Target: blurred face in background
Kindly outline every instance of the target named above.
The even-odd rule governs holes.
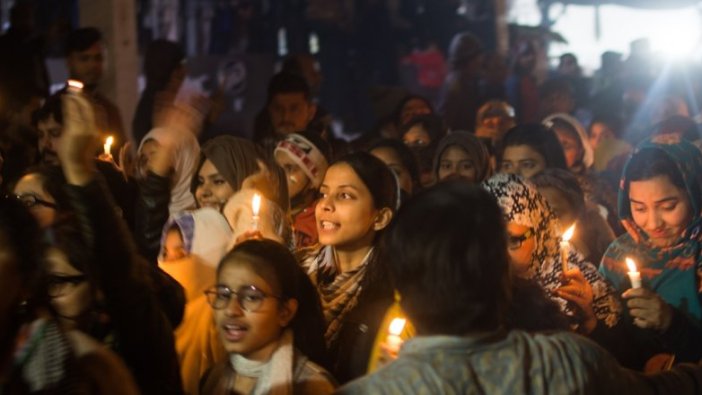
[[[309,101],[303,93],[291,92],[289,93],[278,93],[274,95],[268,107],[271,122],[276,134],[281,135],[289,134],[306,130],[309,123],[314,118],[316,111],[316,105]]]

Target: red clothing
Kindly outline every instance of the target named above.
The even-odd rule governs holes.
[[[415,51],[409,55],[403,58],[403,62],[414,65],[417,69],[417,79],[420,86],[426,88],[435,88],[437,89],[441,87],[446,77],[447,71],[446,62],[442,53],[435,49],[431,49],[423,51]]]
[[[294,217],[293,228],[296,248],[308,247],[317,244],[318,240],[318,236],[315,213],[315,207],[317,202],[316,200]]]

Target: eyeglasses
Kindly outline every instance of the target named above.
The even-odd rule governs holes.
[[[26,208],[31,208],[37,205],[41,205],[47,207],[55,209],[57,207],[55,203],[50,202],[41,199],[34,195],[30,194],[24,194],[20,195],[15,195],[9,196],[19,200]]]
[[[532,229],[528,229],[526,232],[519,236],[515,236],[509,235],[508,238],[508,248],[511,250],[515,250],[520,248],[525,241],[534,235],[534,231]]]
[[[47,284],[47,288],[49,296],[53,298],[61,296],[66,294],[70,290],[76,287],[80,284],[87,280],[85,275],[61,276],[57,275],[53,275],[48,277]]]
[[[266,298],[272,298],[281,299],[281,296],[270,295],[252,285],[246,285],[239,287],[236,292],[223,285],[217,285],[205,292],[208,302],[212,308],[217,310],[226,308],[231,302],[232,297],[235,296],[240,307],[247,312],[255,312],[259,309]]]

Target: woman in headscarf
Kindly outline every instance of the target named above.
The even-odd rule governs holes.
[[[190,192],[190,185],[200,152],[199,144],[194,134],[186,129],[176,128],[155,128],[144,136],[137,151],[139,155],[139,177],[145,180],[148,176],[147,171],[150,167],[149,161],[153,160],[156,153],[160,148],[167,150],[171,157],[171,171],[169,213],[172,215],[187,210],[195,208],[195,200]]]
[[[563,312],[570,317],[573,327],[582,333],[591,334],[598,328],[612,328],[619,322],[621,311],[621,306],[614,293],[614,289],[602,278],[593,265],[586,261],[572,248],[567,255],[567,268],[563,267],[561,252],[559,242],[561,230],[556,218],[544,199],[532,185],[517,175],[505,174],[498,174],[486,181],[484,185],[496,198],[504,213],[509,237],[508,247],[513,271],[517,276],[538,282],[550,297],[560,305]]]
[[[492,172],[489,152],[483,143],[471,133],[463,131],[457,131],[449,134],[440,141],[436,151],[434,162],[434,174],[437,181],[443,181],[457,178],[466,180],[470,182],[481,182],[488,178]]]
[[[634,325],[642,329],[639,334],[653,335],[668,351],[674,353],[678,361],[698,361],[702,356],[702,298],[700,294],[702,248],[702,154],[695,146],[674,136],[658,136],[640,144],[625,166],[619,190],[619,213],[627,232],[612,243],[606,252],[600,270],[619,292],[627,291],[622,295],[627,302],[627,312],[633,319]],[[625,263],[626,257],[634,260],[641,274],[643,287],[631,290]]]

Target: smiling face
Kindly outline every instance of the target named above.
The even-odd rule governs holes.
[[[321,197],[316,207],[317,226],[320,244],[330,245],[340,248],[354,249],[372,245],[376,231],[381,229],[375,228],[379,212],[375,207],[371,193],[350,165],[342,162],[334,165],[328,169],[320,190]]]
[[[631,182],[629,188],[629,196],[633,221],[648,235],[653,246],[662,247],[672,245],[686,228],[691,219],[691,207],[687,193],[673,184],[667,176],[657,176],[651,179]]]
[[[237,257],[224,263],[218,275],[218,284],[236,292],[244,287],[253,286],[267,296],[261,302],[259,307],[254,311],[245,311],[239,304],[237,297],[233,295],[227,306],[221,309],[214,309],[214,318],[226,352],[239,354],[248,359],[259,361],[264,361],[268,360],[278,345],[278,341],[283,330],[295,315],[297,304],[295,300],[282,301],[272,296],[280,293],[278,284],[272,284],[256,273],[251,267],[255,262],[246,262],[244,257]]]
[[[442,180],[458,178],[472,182],[476,182],[476,165],[473,160],[465,150],[458,146],[452,145],[443,151],[440,158],[438,173],[439,180]]]
[[[541,154],[528,145],[513,145],[505,148],[500,166],[500,172],[519,175],[526,178],[532,177],[546,168],[546,160]]]
[[[198,173],[197,186],[195,192],[195,197],[199,208],[210,207],[220,211],[224,205],[235,192],[232,187],[217,170],[213,163],[209,160],[205,160]]]

